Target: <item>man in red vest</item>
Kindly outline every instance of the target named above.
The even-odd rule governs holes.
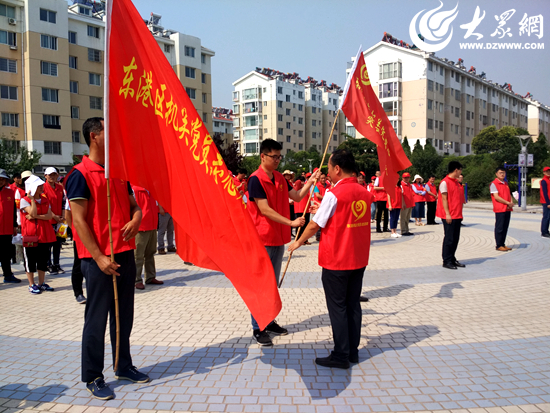
[[[543,208],[543,215],[541,223],[541,236],[545,238],[550,238],[550,234],[549,230],[550,224],[550,167],[546,165],[543,169],[544,178],[540,181],[540,202]]]
[[[435,175],[430,175],[429,179],[425,186],[426,193],[427,209],[427,225],[439,225],[435,220],[436,213],[437,197],[437,189],[435,185]]]
[[[511,216],[511,212],[513,211],[513,203],[511,193],[508,184],[505,180],[506,172],[503,167],[498,167],[496,170],[496,179],[490,184],[490,191],[493,204],[493,210],[495,213],[496,220],[494,234],[495,232],[496,250],[504,252],[510,251],[512,249],[505,245],[506,238]]]
[[[0,169],[0,260],[5,283],[20,283],[21,281],[14,276],[11,270],[12,246],[12,238],[17,232],[16,213],[15,196],[14,192],[9,185],[9,177],[4,169]]]
[[[136,248],[134,255],[136,264],[136,283],[135,288],[141,290],[146,289],[142,279],[142,270],[145,269],[145,284],[162,285],[163,281],[156,279],[155,254],[157,250],[157,229],[159,220],[158,218],[159,210],[158,205],[147,189],[132,184],[134,196],[138,205],[142,211],[142,218],[139,231],[135,238]]]
[[[374,199],[377,205],[376,222],[376,233],[388,232],[392,232],[388,228],[389,219],[387,207],[387,193],[384,188],[385,187],[380,186],[380,172],[376,170],[376,175],[377,177],[374,184],[373,191]],[[383,222],[383,230],[381,227],[382,218],[382,214],[384,215]]]
[[[362,286],[363,275],[369,260],[370,244],[370,207],[374,199],[372,194],[365,188],[358,185],[352,174],[357,167],[352,153],[345,149],[337,149],[331,156],[328,163],[328,173],[335,185],[325,196],[315,216],[299,239],[289,246],[289,252],[295,251],[313,234],[322,228],[322,234],[319,250],[319,264],[322,268],[322,280],[333,333],[334,349],[328,357],[316,358],[315,362],[320,366],[347,369],[351,363],[358,363],[358,348],[360,340],[362,314],[359,300]]]
[[[402,176],[402,181],[401,185],[403,193],[403,199],[400,219],[400,223],[401,235],[406,236],[411,236],[414,234],[409,231],[409,223],[413,207],[415,206],[414,196],[414,192],[412,188],[412,184],[410,182],[410,173],[406,172]]]
[[[457,161],[451,161],[448,165],[448,174],[441,182],[439,188],[436,216],[442,219],[444,228],[444,236],[442,252],[443,264],[444,268],[456,270],[459,267],[465,267],[463,263],[458,262],[455,255],[460,237],[460,230],[463,217],[462,212],[463,208],[464,192],[462,186],[458,180],[463,168],[462,164]]]
[[[44,186],[44,192],[50,201],[53,217],[50,221],[54,229],[55,234],[58,224],[64,221],[63,213],[64,207],[64,197],[63,186],[56,182],[59,176],[56,168],[52,167],[48,167],[45,171],[46,184]],[[65,271],[59,265],[61,249],[63,238],[56,237],[56,241],[51,245],[49,258],[48,261],[48,273],[53,274],[64,273]],[[52,252],[53,254],[53,261],[52,258]]]
[[[282,147],[278,142],[271,139],[262,140],[260,148],[260,154],[261,164],[257,171],[251,174],[248,182],[249,202],[247,206],[257,230],[270,258],[278,285],[285,244],[291,242],[290,228],[304,225],[305,219],[300,217],[292,221],[290,219],[289,198],[298,203],[305,197],[309,195],[309,190],[320,174],[320,170],[316,171],[300,190],[296,191],[288,181],[276,170],[282,158],[281,153]],[[272,341],[268,333],[276,335],[286,335],[289,331],[277,324],[275,320],[268,325],[264,331],[260,330],[256,320],[252,316],[253,338],[262,346],[272,346]]]
[[[108,219],[107,181],[105,177],[105,150],[103,118],[90,118],[83,124],[83,135],[90,149],[90,156],[84,156],[82,162],[74,167],[66,181],[67,193],[70,203],[74,230],[73,234],[81,264],[82,271],[86,279],[87,297],[82,343],[82,379],[86,384],[87,390],[95,397],[102,400],[109,400],[115,396],[111,388],[105,383],[103,374],[104,360],[104,338],[108,314],[110,319],[110,330],[113,364],[116,352],[116,330],[113,280],[111,275],[116,275],[118,295],[120,330],[119,362],[115,378],[144,384],[150,380],[148,376],[138,371],[133,365],[130,353],[130,338],[134,314],[134,298],[136,270],[134,255],[135,244],[133,239],[138,233],[142,217],[142,213],[133,196],[129,183],[119,179],[110,178],[112,238],[115,262],[111,262],[110,256],[111,252]]]

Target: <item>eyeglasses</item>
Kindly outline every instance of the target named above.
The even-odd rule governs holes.
[[[276,161],[280,161],[283,157],[282,155],[269,155],[264,153],[264,155],[269,157]]]

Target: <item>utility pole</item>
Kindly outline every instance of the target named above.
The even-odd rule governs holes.
[[[528,156],[527,151],[527,146],[532,135],[516,135],[520,142],[521,148],[521,152],[518,158],[518,162],[520,170],[521,179],[520,186],[520,204],[522,211],[527,211],[526,187],[527,189],[527,160]]]

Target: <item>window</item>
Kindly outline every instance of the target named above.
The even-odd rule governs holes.
[[[269,102],[265,101],[263,103],[264,106],[267,106],[267,103]]]
[[[291,128],[291,122],[286,122],[286,128],[289,129]]]
[[[190,67],[185,66],[185,75],[188,79],[189,78],[195,79],[195,69]]]
[[[55,24],[56,22],[56,12],[40,8],[40,20],[43,21]]]
[[[278,121],[283,121],[283,116],[284,115],[281,114],[277,115]]]
[[[454,78],[454,73],[452,70],[451,72],[450,75],[451,73],[451,78]]]
[[[264,120],[267,120],[267,115],[264,115]]]
[[[466,136],[469,136],[470,130],[470,128],[468,127],[466,127]]]
[[[42,61],[41,64],[41,74],[43,74],[53,76],[57,76],[58,74],[58,65],[54,63],[46,62]]]
[[[460,74],[457,73],[455,79],[457,82],[460,82]]]
[[[58,90],[54,89],[44,88],[42,88],[42,101],[49,102],[58,103],[59,99],[58,98]]]
[[[186,88],[186,92],[190,99],[195,99],[196,97],[196,89],[191,88],[187,87]]]
[[[433,91],[434,86],[433,85],[434,82],[432,80],[428,80],[428,89],[429,91]]]
[[[290,102],[290,95],[286,95],[285,98],[286,98],[286,102]]]
[[[41,34],[41,47],[53,50],[57,50],[57,37]]]
[[[442,121],[440,121],[439,124],[439,130],[442,131],[443,131],[444,126],[444,122]]]
[[[460,100],[461,94],[461,92],[457,89],[455,92],[455,98],[456,100]]]
[[[101,51],[96,49],[88,48],[88,60],[94,62],[101,62]]]
[[[2,4],[0,4],[0,16],[4,16],[10,18],[15,18],[15,9],[14,7]]]
[[[191,57],[194,58],[195,56],[195,48],[189,46],[185,46],[184,48],[184,52],[185,56]]]
[[[430,61],[429,60],[427,66],[429,71],[433,71],[433,63]]]
[[[333,136],[333,141],[337,141],[337,136],[335,133]]]
[[[0,43],[2,44],[6,44],[12,46],[16,46],[16,33],[2,30],[0,30]]]
[[[459,108],[457,108],[459,107],[455,108],[455,117],[459,117]]]
[[[283,135],[283,128],[278,128],[278,135]]]
[[[46,128],[57,129],[61,129],[60,122],[60,116],[52,115],[43,115],[43,127]]]
[[[312,122],[312,126],[317,126],[317,123],[315,119],[313,119]]]
[[[298,118],[298,124],[303,124],[303,118],[299,117],[301,118]]]
[[[85,7],[79,6],[79,14],[89,15],[91,14],[91,10],[89,8]]]
[[[19,116],[18,114],[10,113],[2,113],[2,126],[13,127],[19,127]]]
[[[316,139],[317,137],[317,133],[316,132],[312,132],[312,139]]]
[[[290,116],[291,114],[291,110],[290,109],[286,109],[286,116]]]
[[[303,145],[301,142],[299,145],[299,150],[303,150]]]
[[[492,104],[492,112],[495,112],[496,110],[496,105],[494,104]]]
[[[75,56],[69,56],[69,67],[72,69],[77,69],[77,57]]]
[[[281,87],[277,87],[277,92],[278,94],[282,94],[283,92],[283,88]]]
[[[438,120],[435,120],[435,128],[437,131],[438,127],[438,122],[439,124]]]
[[[258,143],[254,142],[252,143],[245,143],[245,153],[249,153],[253,154],[258,152]]]
[[[428,99],[428,106],[427,104],[428,110],[433,110],[433,100]]]
[[[443,75],[444,74],[444,70],[443,66],[440,66],[440,75]]]
[[[469,88],[470,84],[470,78],[467,78],[467,85]]]
[[[71,106],[71,118],[74,119],[79,119],[79,107],[73,106]]]
[[[298,106],[298,110],[301,111],[303,111],[303,105],[299,104]]]
[[[291,136],[287,136],[286,138],[286,142],[291,142]]]
[[[100,30],[99,27],[88,25],[87,28],[87,33],[89,37],[99,38],[100,37],[99,34]]]
[[[444,85],[442,84],[440,84],[439,91],[442,96],[444,93]]]
[[[164,44],[164,52],[169,54],[170,52],[171,54],[171,45],[169,44]]]
[[[3,58],[0,58],[0,71],[8,72],[13,73],[17,73],[17,64],[16,60],[7,59]]]
[[[284,102],[280,101],[277,101],[277,104],[278,108],[282,108],[283,107],[282,103]]]
[[[99,74],[93,73],[89,73],[89,84],[92,85],[97,86],[101,86],[101,75]]]
[[[62,154],[61,149],[61,142],[44,141],[44,153],[47,154],[51,154],[60,155]]]
[[[72,131],[72,142],[75,143],[80,143],[80,131]]]
[[[0,85],[0,95],[1,99],[18,100],[18,98],[17,87],[4,85]]]
[[[208,114],[205,112],[203,112],[202,117],[203,122],[206,123],[207,123],[208,119]]]
[[[402,67],[401,62],[397,62],[393,63],[383,64],[379,65],[379,76],[380,80],[397,77],[401,77],[401,73]]]
[[[102,99],[103,98],[99,97],[90,96],[90,109],[102,110]]]
[[[206,84],[206,74],[202,73],[201,74],[201,82],[204,84]]]
[[[486,109],[486,102],[487,101],[483,100],[483,108]]]
[[[303,137],[303,131],[298,131],[298,137],[301,137],[299,138]]]
[[[207,95],[206,93],[202,93],[202,101],[203,103],[207,103]]]
[[[304,97],[304,93],[301,91],[298,92],[298,97],[299,99],[303,99]]]
[[[68,34],[68,40],[70,44],[77,44],[77,33],[72,31],[69,31]]]
[[[459,126],[457,125],[455,125],[455,134],[458,134],[460,132],[458,130]]]
[[[439,112],[442,113],[443,113],[444,106],[443,103],[439,103]]]
[[[70,81],[70,93],[78,94],[78,82],[76,81]]]

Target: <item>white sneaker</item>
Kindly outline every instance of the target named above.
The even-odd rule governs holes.
[[[400,236],[396,233],[392,233],[391,236],[393,238],[397,238]]]
[[[402,237],[402,235],[398,233],[396,233],[397,237]]]

